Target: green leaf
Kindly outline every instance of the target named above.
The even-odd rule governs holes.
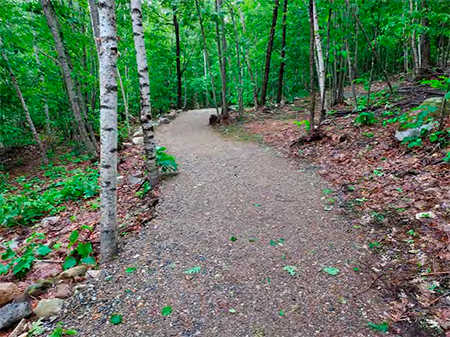
[[[234,236],[230,238],[230,241],[233,242],[237,241],[237,237],[234,237]]]
[[[228,311],[231,313],[236,313],[236,310],[234,308],[230,308]]]
[[[116,314],[114,314],[110,316],[110,320],[111,324],[116,325],[121,324],[122,322],[122,315]]]
[[[84,258],[82,258],[80,262],[87,265],[96,265],[96,261],[94,257],[90,256]]]
[[[59,250],[61,247],[61,243],[57,242],[59,243],[54,244],[53,247],[54,250]]]
[[[129,267],[127,268],[126,268],[125,272],[129,274],[133,273],[138,269],[135,267]]]
[[[76,230],[72,232],[69,237],[69,248],[75,243],[79,236],[79,232]]]
[[[70,256],[71,257],[67,257],[66,260],[63,265],[63,269],[65,270],[69,269],[73,267],[77,264],[77,260],[74,257]]]
[[[5,252],[1,255],[1,259],[3,260],[7,260],[12,258],[16,255],[16,251],[15,253],[9,246],[6,251],[7,252]]]
[[[450,91],[448,91],[445,95],[445,99],[448,100],[450,100]]]
[[[52,252],[52,251],[49,247],[45,245],[43,245],[39,246],[36,250],[37,254],[41,256],[45,256]]]
[[[279,315],[282,316],[284,315],[284,311],[283,310],[279,310]]]
[[[389,329],[389,326],[387,322],[383,322],[382,324],[377,324],[370,322],[369,321],[368,325],[371,329],[375,331],[380,332],[388,333]]]
[[[164,307],[161,311],[161,315],[165,316],[169,316],[173,311],[172,307],[168,306]]]
[[[79,254],[84,258],[88,257],[92,252],[93,251],[91,243],[80,243],[79,245],[78,243],[77,249],[76,249]]]
[[[66,335],[75,335],[77,334],[77,330],[71,329],[67,330],[65,330],[64,333]]]
[[[295,266],[287,266],[283,267],[283,270],[287,271],[291,276],[295,276],[297,275],[296,270],[299,269]]]
[[[200,266],[196,266],[191,268],[190,268],[184,271],[184,274],[194,274],[199,273],[201,272],[201,268]]]
[[[0,264],[0,275],[4,275],[7,274],[10,268],[10,265],[9,264],[3,265],[5,264]]]
[[[340,271],[338,270],[340,269],[334,268],[323,268],[323,271],[328,274],[334,276],[338,275]]]

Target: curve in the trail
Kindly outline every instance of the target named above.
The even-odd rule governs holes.
[[[309,166],[289,161],[271,150],[252,143],[243,143],[224,138],[207,125],[212,109],[185,112],[171,124],[160,127],[157,133],[161,143],[178,158],[181,166],[181,174],[162,183],[157,219],[136,239],[129,239],[116,263],[106,270],[112,277],[111,281],[102,283],[97,291],[99,303],[78,307],[73,315],[98,318],[86,320],[78,327],[81,336],[217,336],[236,337],[247,336],[308,337],[313,336],[334,337],[365,337],[373,335],[367,328],[367,321],[380,322],[381,300],[373,289],[355,298],[351,297],[370,285],[369,274],[356,274],[353,267],[360,267],[365,249],[357,237],[357,231],[336,214],[324,210],[323,189],[324,183]],[[123,324],[114,326],[105,322],[111,313],[123,314]],[[327,267],[340,269],[336,277],[321,270]],[[163,307],[171,307],[172,311],[167,317],[160,314]],[[125,268],[135,266],[138,270],[133,274],[125,274]],[[189,274],[185,271],[194,267],[202,268],[198,273]]]

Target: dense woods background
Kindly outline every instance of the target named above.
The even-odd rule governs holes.
[[[144,27],[150,75],[152,113],[155,117],[172,109],[220,106],[226,104],[238,110],[240,92],[244,106],[263,105],[278,101],[288,101],[307,95],[309,88],[310,23],[308,2],[296,0],[227,1],[175,0],[171,1],[144,1],[143,6]],[[89,136],[92,141],[99,134],[99,89],[98,60],[88,1],[19,1],[1,0],[0,29],[2,58],[0,72],[0,144],[2,148],[36,143],[39,138],[43,143],[62,142],[77,146],[79,140]],[[315,1],[317,19],[315,65],[317,84],[323,91],[323,81],[331,94],[326,94],[330,105],[344,100],[343,86],[352,82],[368,84],[369,80],[388,78],[393,74],[415,78],[431,73],[443,74],[449,60],[450,49],[449,2],[440,0],[354,1]],[[139,87],[129,2],[120,0],[116,2],[117,17],[120,138],[126,137],[127,112],[132,123],[139,115]],[[62,41],[66,62],[56,55],[57,46],[47,23],[50,17]],[[70,94],[63,76],[63,63],[67,63],[73,83]],[[28,119],[12,81],[11,72],[30,115]],[[75,111],[70,99],[78,101],[81,117],[74,118]],[[46,20],[42,4],[48,7]],[[37,132],[29,128],[30,118]]]

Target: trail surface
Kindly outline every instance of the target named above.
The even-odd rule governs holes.
[[[345,219],[324,210],[324,184],[311,168],[292,162],[257,144],[238,142],[224,138],[206,125],[212,110],[187,111],[169,125],[161,126],[158,131],[160,142],[179,159],[182,171],[179,175],[163,182],[157,218],[136,237],[128,238],[117,261],[104,271],[106,280],[85,291],[82,301],[76,295],[77,306],[67,312],[66,322],[77,328],[80,336],[176,336],[237,337],[245,336],[308,337],[312,336],[333,337],[365,337],[374,335],[366,326],[369,321],[380,322],[381,299],[374,290],[363,291],[372,283],[370,270],[361,265],[361,257],[368,252],[357,238],[357,232]],[[109,315],[121,314],[124,322],[116,326],[109,323]],[[339,268],[339,274],[335,277],[320,270],[326,267]],[[198,274],[185,274],[185,270],[198,266],[202,269]],[[161,316],[161,309],[168,306],[174,311],[168,316]],[[295,277],[283,268],[287,266],[295,266]],[[126,268],[136,268],[135,272],[125,273]],[[357,273],[352,268],[360,268],[365,273]]]

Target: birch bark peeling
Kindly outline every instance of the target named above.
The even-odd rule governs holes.
[[[118,93],[117,78],[117,35],[115,11],[115,4],[114,0],[100,0],[98,4],[100,29],[100,38],[102,42],[99,52],[100,101],[101,154],[100,159],[101,203],[101,214],[100,218],[101,230],[101,256],[102,262],[106,262],[112,259],[117,253],[117,135],[117,97]]]
[[[148,66],[145,45],[142,18],[142,5],[141,0],[131,0],[131,12],[132,24],[136,53],[137,65],[139,77],[139,81],[141,108],[141,117],[140,119],[143,131],[145,157],[146,157],[147,178],[150,185],[153,187],[157,186],[159,178],[158,175],[158,169],[156,161],[156,145],[151,112],[150,89]]]

